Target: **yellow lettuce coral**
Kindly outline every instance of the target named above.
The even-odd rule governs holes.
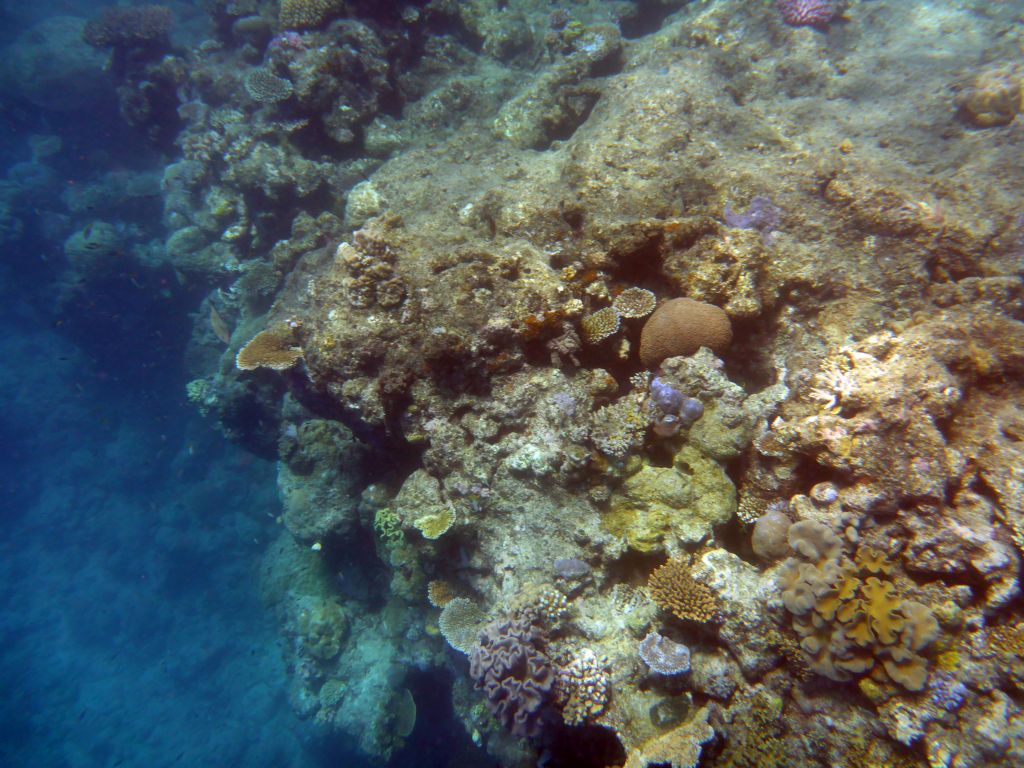
[[[843,555],[840,539],[822,523],[802,521],[791,526],[788,539],[797,556],[786,561],[778,574],[784,605],[793,616],[792,627],[800,638],[800,645],[812,670],[837,681],[849,680],[881,666],[891,680],[910,690],[921,690],[927,681],[927,660],[918,654],[937,638],[939,625],[929,606],[903,598],[894,583],[880,577],[892,572],[892,565],[883,552],[863,546],[852,561]]]

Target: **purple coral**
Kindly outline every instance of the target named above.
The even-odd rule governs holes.
[[[684,645],[673,641],[657,633],[652,631],[639,644],[639,656],[654,672],[665,675],[674,675],[690,671],[690,650]]]
[[[780,219],[780,210],[768,197],[759,195],[752,198],[746,213],[739,213],[732,210],[730,204],[726,204],[724,211],[725,222],[728,226],[737,228],[758,230],[764,234],[777,229]]]
[[[829,0],[777,0],[776,5],[786,23],[795,26],[803,25],[816,26],[825,25],[834,18],[837,13],[837,4]]]
[[[538,736],[548,712],[556,676],[555,671],[545,651],[546,637],[541,629],[524,618],[511,618],[494,622],[485,627],[480,634],[477,646],[470,652],[470,673],[479,689],[483,690],[487,705],[496,718],[514,735],[522,737]]]
[[[703,415],[704,407],[699,399],[684,396],[682,392],[660,377],[655,377],[650,384],[651,401],[655,409],[653,416],[653,432],[660,437],[671,437],[678,433],[682,427],[689,428]]]
[[[564,558],[562,559],[556,559],[553,564],[556,575],[561,578],[569,580],[580,579],[590,574],[591,568],[587,563],[577,558]]]

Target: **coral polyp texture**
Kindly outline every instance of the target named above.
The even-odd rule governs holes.
[[[259,368],[266,368],[279,371],[288,369],[295,365],[303,356],[301,347],[296,344],[292,330],[289,326],[283,324],[260,332],[238,351],[236,358],[236,367],[243,371],[250,371]]]
[[[794,25],[825,25],[834,18],[838,11],[837,3],[832,0],[776,0],[776,6],[787,24]]]
[[[526,620],[513,618],[492,623],[481,632],[477,644],[470,653],[470,673],[483,693],[488,706],[495,718],[515,736],[538,736],[552,701],[556,677],[554,667],[545,652],[546,638],[541,629]]]
[[[103,201],[103,189],[64,190],[77,212],[58,245],[68,258],[62,293],[73,304],[139,262],[202,295],[186,356],[190,400],[229,437],[275,465],[282,538],[266,554],[270,601],[281,621],[293,709],[323,732],[383,763],[428,728],[489,766],[891,766],[986,768],[1024,763],[1019,573],[1024,543],[1024,307],[1019,20],[1009,3],[811,2],[389,2],[209,2],[211,40],[161,59],[124,57],[135,79],[119,83],[119,95],[144,127],[177,131],[159,147],[175,160],[155,179],[166,231],[144,240]],[[17,238],[35,229],[32,199],[0,187],[0,237]],[[11,59],[31,92],[33,37]],[[425,707],[424,686],[451,707]]]

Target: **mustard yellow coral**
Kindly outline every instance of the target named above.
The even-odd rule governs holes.
[[[714,621],[719,615],[719,605],[717,596],[709,587],[696,581],[692,576],[689,559],[674,558],[658,568],[649,576],[648,590],[655,603],[660,607],[673,613],[679,618],[704,623]]]
[[[274,370],[285,370],[295,365],[303,356],[302,349],[295,342],[292,327],[282,324],[263,331],[257,335],[238,351],[236,358],[236,367],[240,370],[247,371],[259,368],[268,368]]]
[[[885,553],[864,546],[858,551],[855,563],[843,555],[840,540],[824,524],[804,520],[790,527],[789,542],[797,556],[787,560],[780,571],[779,581],[785,606],[793,616],[792,624],[811,670],[835,680],[848,680],[873,670],[884,671],[890,680],[910,690],[921,690],[927,681],[927,660],[918,654],[938,637],[939,624],[931,609],[900,594],[895,584],[883,577],[894,569]]]

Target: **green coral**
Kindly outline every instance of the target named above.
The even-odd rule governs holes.
[[[376,511],[374,518],[374,529],[382,541],[387,545],[391,546],[399,544],[403,539],[401,520],[398,514],[392,508],[381,508]]]
[[[304,650],[317,660],[326,661],[337,656],[348,633],[349,621],[344,609],[333,601],[308,596],[300,599],[295,620],[295,627]]]

